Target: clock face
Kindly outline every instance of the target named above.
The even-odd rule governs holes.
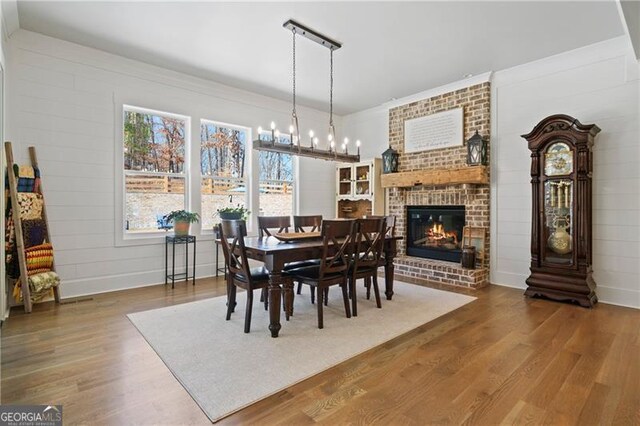
[[[552,176],[567,175],[573,172],[573,152],[566,143],[558,142],[551,145],[547,150],[545,157],[545,176]]]

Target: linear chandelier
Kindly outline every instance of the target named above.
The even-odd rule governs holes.
[[[292,31],[292,104],[291,123],[288,130],[289,143],[281,143],[281,132],[276,128],[276,124],[272,121],[270,127],[270,133],[264,133],[262,127],[258,128],[257,138],[253,142],[253,147],[257,150],[284,153],[333,161],[352,162],[360,162],[360,140],[356,141],[357,154],[348,154],[349,139],[345,137],[342,142],[341,149],[338,149],[335,129],[333,121],[333,52],[341,47],[340,43],[325,36],[291,19],[284,23],[283,27]],[[308,131],[309,136],[308,145],[303,145],[296,108],[296,35],[300,35],[330,49],[330,76],[329,123],[326,150],[318,147],[319,140],[312,130]],[[260,136],[265,135],[266,139]]]

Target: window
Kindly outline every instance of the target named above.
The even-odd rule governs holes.
[[[127,233],[140,233],[158,231],[158,219],[173,210],[184,209],[186,205],[187,174],[185,157],[188,125],[188,118],[171,114],[131,107],[124,105],[124,148],[124,184],[125,188],[124,213],[124,228]]]
[[[294,179],[293,155],[266,151],[259,151],[259,203],[260,209],[259,214],[266,216],[290,216],[294,214],[293,203]],[[278,138],[278,142],[284,144],[289,144],[290,140],[288,135],[282,135]],[[261,140],[270,140],[270,134],[265,133],[260,135]]]
[[[226,207],[247,206],[247,184],[245,173],[247,159],[246,152],[246,143],[250,133],[246,128],[203,120],[201,124],[200,153],[201,175],[201,214],[203,230],[211,230],[218,221],[216,214],[218,209]]]

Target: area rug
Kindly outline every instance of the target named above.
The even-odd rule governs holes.
[[[251,404],[422,325],[475,300],[474,297],[399,282],[395,282],[393,301],[382,300],[382,309],[376,309],[374,298],[366,300],[363,289],[358,294],[358,317],[345,318],[341,292],[336,288],[331,291],[328,305],[324,310],[324,330],[317,329],[317,306],[310,304],[309,289],[305,287],[302,295],[295,296],[294,315],[289,322],[283,320],[279,338],[271,338],[268,330],[269,318],[255,293],[251,333],[244,334],[245,293],[238,293],[238,305],[230,321],[225,321],[226,307],[226,296],[130,314],[128,317],[208,417],[214,422]]]

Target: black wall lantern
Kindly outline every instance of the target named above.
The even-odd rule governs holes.
[[[394,150],[390,147],[382,153],[383,170],[383,174],[394,173],[398,172],[398,160],[399,156],[398,152]]]
[[[487,142],[476,130],[475,134],[467,141],[467,164],[471,166],[478,165],[487,165]]]

